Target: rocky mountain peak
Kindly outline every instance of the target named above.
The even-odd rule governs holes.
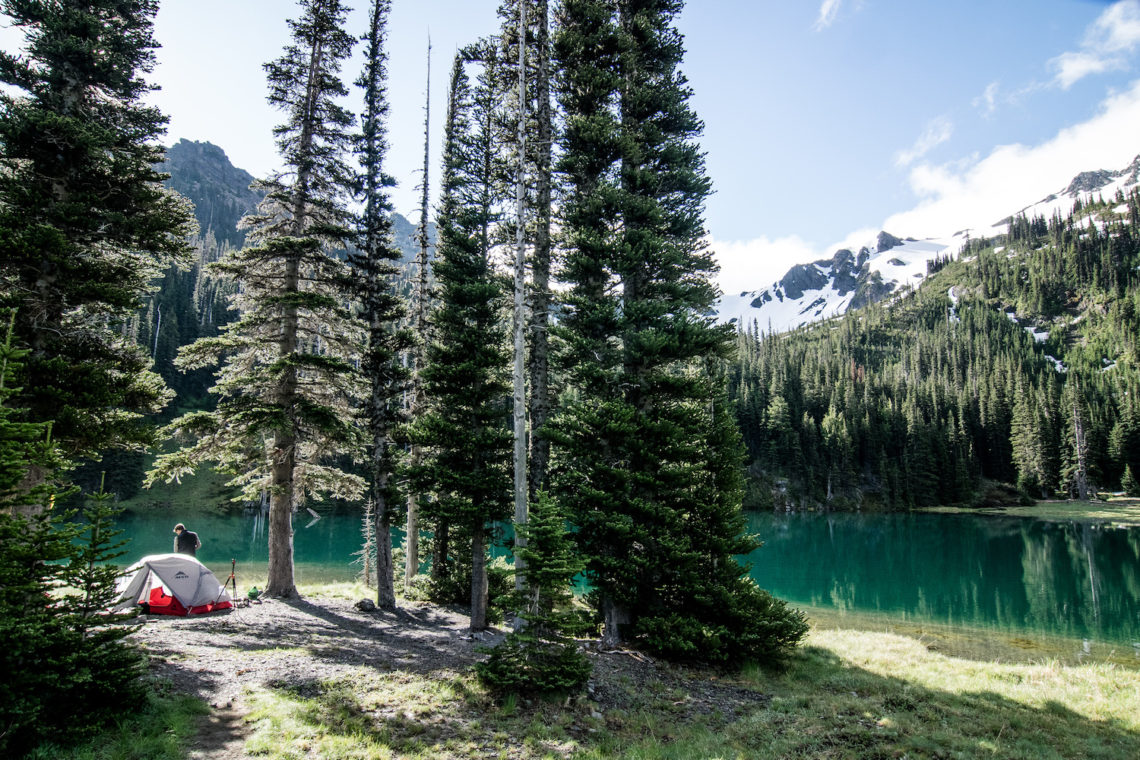
[[[904,241],[896,237],[885,231],[880,231],[877,238],[877,252],[882,253],[903,245]]]
[[[1137,155],[1129,166],[1122,172],[1127,178],[1128,184],[1136,184],[1140,183],[1140,155]]]
[[[1082,193],[1091,193],[1109,184],[1118,176],[1116,173],[1105,170],[1100,170],[1079,173],[1072,181],[1063,193],[1073,198]]]
[[[158,169],[171,175],[165,184],[194,202],[196,216],[203,238],[211,231],[219,243],[224,242],[239,248],[244,240],[244,232],[237,229],[238,220],[256,208],[263,196],[249,188],[255,178],[246,171],[234,166],[221,148],[208,142],[200,142],[183,139],[167,150],[166,159]]]

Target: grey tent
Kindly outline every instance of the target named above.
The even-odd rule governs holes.
[[[114,606],[114,611],[122,611],[141,604],[151,614],[183,615],[196,614],[232,608],[232,597],[211,571],[193,556],[173,553],[147,556],[129,568],[120,583],[120,595]]]

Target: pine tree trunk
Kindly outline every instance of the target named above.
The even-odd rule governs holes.
[[[553,132],[550,96],[550,59],[547,0],[538,0],[536,11],[539,15],[538,40],[538,75],[535,85],[536,90],[538,134],[537,144],[535,217],[536,225],[532,272],[531,307],[530,400],[530,425],[529,498],[533,501],[545,486],[551,445],[543,430],[550,416],[549,381],[549,354],[548,331],[550,300],[552,179],[552,150]]]
[[[275,434],[272,464],[272,482],[269,521],[269,560],[266,592],[267,596],[292,597],[297,595],[294,578],[292,514],[294,506],[294,474],[296,459],[297,436],[294,428],[288,427]],[[298,340],[298,310],[294,305],[284,309],[282,320],[282,336],[279,346],[279,356],[287,357],[297,352]],[[288,410],[296,401],[297,370],[290,368],[282,372],[277,391],[277,406]],[[295,256],[287,262],[284,288],[285,293],[297,293],[299,286],[299,262]]]
[[[449,573],[447,560],[450,550],[450,521],[446,518],[441,517],[435,526],[433,537],[431,576],[434,583],[438,585],[448,577]]]
[[[274,462],[272,468],[272,487],[268,525],[268,578],[265,592],[267,596],[288,598],[297,596],[294,577],[292,514],[293,510],[293,481],[295,438],[288,434],[279,434],[274,441]]]
[[[604,626],[601,641],[601,646],[612,649],[619,646],[624,642],[622,627],[630,622],[630,615],[628,610],[614,601],[609,595],[602,598],[602,609]]]
[[[425,362],[426,328],[429,248],[428,227],[429,170],[430,84],[430,59],[431,45],[429,40],[427,64],[427,82],[425,104],[425,135],[420,227],[417,236],[420,247],[417,259],[417,279],[415,289],[413,309],[413,329],[420,342],[414,352],[409,411],[412,421],[419,415],[422,405],[420,372]],[[419,569],[419,495],[409,492],[407,503],[405,589],[411,584]],[[421,451],[419,445],[412,445],[409,458],[409,468],[417,468],[421,461]]]
[[[374,517],[376,555],[377,605],[381,610],[396,610],[396,600],[394,588],[394,574],[391,532],[391,511],[383,494],[387,486],[387,479],[385,476],[374,488],[374,500],[376,512]]]
[[[525,303],[526,280],[525,235],[526,224],[525,213],[526,123],[527,118],[526,97],[526,80],[527,0],[520,0],[519,5],[518,159],[516,182],[516,246],[514,268],[513,330],[514,336],[513,390],[514,480],[514,519],[516,526],[526,526],[528,508],[525,376],[525,332],[526,326]],[[525,563],[519,550],[526,547],[525,533],[515,530],[515,588],[520,591],[526,588]]]
[[[486,564],[485,533],[485,528],[482,522],[477,522],[473,529],[472,536],[472,569],[470,631],[475,632],[485,630],[487,626],[488,584]]]
[[[1089,496],[1086,456],[1086,445],[1083,421],[1076,394],[1074,394],[1073,422],[1076,463],[1075,481],[1078,499],[1082,501],[1087,501]]]

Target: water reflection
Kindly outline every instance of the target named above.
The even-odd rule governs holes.
[[[1054,523],[1024,519],[925,514],[865,515],[753,514],[749,526],[766,544],[749,556],[753,577],[764,587],[792,602],[842,611],[880,612],[904,619],[1038,632],[1122,643],[1140,642],[1140,537],[1137,530],[1076,523]]]

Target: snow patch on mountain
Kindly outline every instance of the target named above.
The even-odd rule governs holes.
[[[946,239],[902,240],[882,231],[875,241],[870,241],[855,253],[848,249],[839,250],[832,258],[792,267],[782,279],[763,289],[724,295],[719,302],[718,315],[721,321],[735,323],[745,328],[755,327],[762,333],[782,332],[845,313],[850,308],[856,308],[879,300],[900,289],[917,286],[927,275],[927,263],[938,257],[957,256],[966,242],[965,234]]]
[[[762,333],[785,332],[816,321],[841,315],[848,310],[881,300],[908,288],[916,288],[926,279],[929,263],[938,259],[957,258],[971,238],[997,238],[1007,233],[1009,221],[1016,216],[1052,218],[1069,214],[1077,200],[1101,199],[1111,200],[1118,191],[1128,194],[1140,181],[1140,158],[1139,154],[1128,167],[1119,171],[1098,170],[1081,173],[1064,189],[1046,197],[1041,201],[999,220],[987,230],[962,230],[949,238],[900,239],[883,231],[856,252],[845,248],[836,252],[832,258],[792,267],[783,278],[764,288],[724,294],[717,304],[717,318],[745,329],[755,329]]]

